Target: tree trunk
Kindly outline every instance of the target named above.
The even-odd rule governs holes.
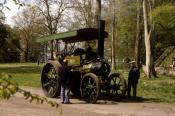
[[[137,0],[137,22],[136,33],[135,48],[135,58],[137,67],[141,68],[140,67],[140,49],[141,45],[140,47],[141,41],[141,36],[139,35],[141,35],[140,31],[141,33],[140,28],[140,20],[141,22],[140,15],[140,9],[141,11],[140,7],[141,9],[140,4],[140,0]]]
[[[147,0],[143,0],[143,11],[144,25],[144,32],[145,40],[146,54],[146,72],[145,72],[147,77],[150,78],[151,78],[151,62],[152,58],[151,60],[152,55],[151,50],[152,52],[151,47],[151,43],[150,38],[151,40],[151,34],[152,30],[150,29],[149,33],[148,30],[148,25],[147,12],[146,3],[147,5]]]
[[[115,56],[115,0],[113,0],[113,13],[112,26],[112,38],[111,36],[112,42],[111,40],[112,44],[112,67],[110,68],[115,69],[116,69],[116,65]]]
[[[151,53],[152,51],[151,62],[151,71],[154,77],[158,77],[156,73],[154,61],[154,56],[153,58],[154,54],[154,48],[153,44],[154,46],[155,34],[155,24],[153,20],[152,15],[150,15],[151,29],[152,27],[151,31],[152,29],[151,39],[152,37],[151,42],[151,51],[152,49]],[[152,12],[152,10],[155,6],[155,0],[150,1],[152,2],[152,6],[150,2],[150,12]]]

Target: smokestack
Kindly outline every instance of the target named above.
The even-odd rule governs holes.
[[[99,33],[98,38],[98,47],[97,51],[99,59],[100,58],[104,58],[104,44],[105,32],[104,34],[105,30],[105,21],[103,20],[99,20],[99,24],[98,31],[99,29],[98,35]]]

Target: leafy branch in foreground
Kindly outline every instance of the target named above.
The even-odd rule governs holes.
[[[46,103],[53,107],[54,107],[58,108],[59,106],[59,104],[55,102],[49,100],[45,97],[40,97],[40,96],[36,94],[32,94],[31,92],[24,90],[18,87],[18,85],[11,82],[10,79],[12,78],[11,76],[4,73],[0,73],[0,100],[3,99],[8,99],[16,93],[17,93],[17,92],[22,94],[27,101],[28,99],[30,103],[31,102],[36,101],[37,104],[41,104]]]

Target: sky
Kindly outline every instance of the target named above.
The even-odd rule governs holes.
[[[20,10],[16,4],[15,6],[15,3],[11,0],[6,2],[8,3],[4,6],[9,6],[7,7],[11,9],[10,10],[6,8],[3,9],[3,11],[5,14],[6,19],[5,23],[9,24],[11,26],[15,25],[14,24],[13,20],[11,19],[12,17],[13,16]],[[0,0],[0,1],[1,1],[2,0]]]
[[[3,9],[4,14],[5,12],[5,16],[6,18],[5,23],[11,25],[9,26],[14,26],[14,23],[12,18],[15,14],[21,10],[22,10],[22,7],[18,8],[20,7],[14,3],[13,0],[7,0],[7,3],[4,5],[7,6],[9,9],[10,7],[10,10],[6,8]],[[26,3],[30,3],[35,0],[21,0]],[[5,0],[0,0],[0,3],[4,1]]]

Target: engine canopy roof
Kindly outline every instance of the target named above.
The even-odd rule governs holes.
[[[97,40],[99,37],[99,33],[98,29],[94,28],[84,28],[82,29],[81,29],[73,31],[65,32],[51,35],[45,36],[39,38],[38,37],[36,41],[39,42],[45,42],[53,40],[61,40],[65,42],[65,43],[69,43],[80,42],[84,41]],[[104,32],[104,36],[105,38],[108,37],[108,33],[106,32]]]

